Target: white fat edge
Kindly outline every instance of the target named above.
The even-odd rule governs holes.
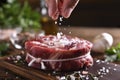
[[[33,41],[31,42],[38,45],[41,44],[40,42],[36,41]]]
[[[41,43],[37,41],[33,41],[31,42],[37,45],[48,46],[44,43]]]

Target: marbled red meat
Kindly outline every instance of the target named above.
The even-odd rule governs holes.
[[[41,36],[37,36],[35,39],[27,41],[25,44],[25,48],[27,52],[26,59],[26,60],[28,63],[28,65],[34,67],[42,69],[53,70],[62,71],[77,70],[83,68],[84,66],[89,67],[87,66],[92,66],[93,62],[93,60],[90,54],[90,51],[92,47],[92,43],[86,40],[78,38],[79,37],[73,37],[66,35],[64,35],[60,33],[59,32],[56,36],[54,35]]]

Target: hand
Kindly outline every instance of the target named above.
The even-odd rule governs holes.
[[[47,5],[48,9],[48,13],[50,17],[53,17],[51,18],[55,20],[58,19],[59,15],[63,16],[65,18],[69,18],[72,12],[76,6],[78,4],[79,0],[46,0]]]

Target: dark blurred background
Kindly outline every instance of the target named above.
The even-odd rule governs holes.
[[[100,26],[107,27],[120,27],[120,0],[81,0],[80,2],[75,9],[72,14],[70,18],[65,20],[63,24],[65,25],[69,25],[68,24],[70,25],[77,26],[97,26],[98,28],[98,26],[102,27]]]
[[[120,0],[80,0],[79,4],[77,6],[70,17],[70,18],[62,20],[64,21],[62,22],[61,22],[63,26],[69,26],[67,25],[74,26],[88,26],[97,27],[95,26],[100,27],[98,26],[102,27],[100,26],[107,27],[120,27]],[[39,9],[40,4],[40,0],[28,0],[31,6],[35,9],[35,8]],[[19,0],[21,3],[25,0]]]

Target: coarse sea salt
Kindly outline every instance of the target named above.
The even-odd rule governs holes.
[[[109,73],[109,69],[106,69],[106,73]]]
[[[115,65],[115,67],[119,65],[115,64],[114,67]]]
[[[97,72],[99,76],[100,74],[100,77],[104,77],[103,76],[108,74],[110,71],[109,69],[112,69],[110,67],[106,68],[107,67],[101,67]]]
[[[23,58],[19,55],[17,55],[16,58],[18,60],[22,59]]]
[[[108,67],[108,69],[111,69],[111,67]]]
[[[99,61],[101,60],[96,60],[97,63],[101,62]]]
[[[115,68],[112,70],[116,71],[118,69]]]

